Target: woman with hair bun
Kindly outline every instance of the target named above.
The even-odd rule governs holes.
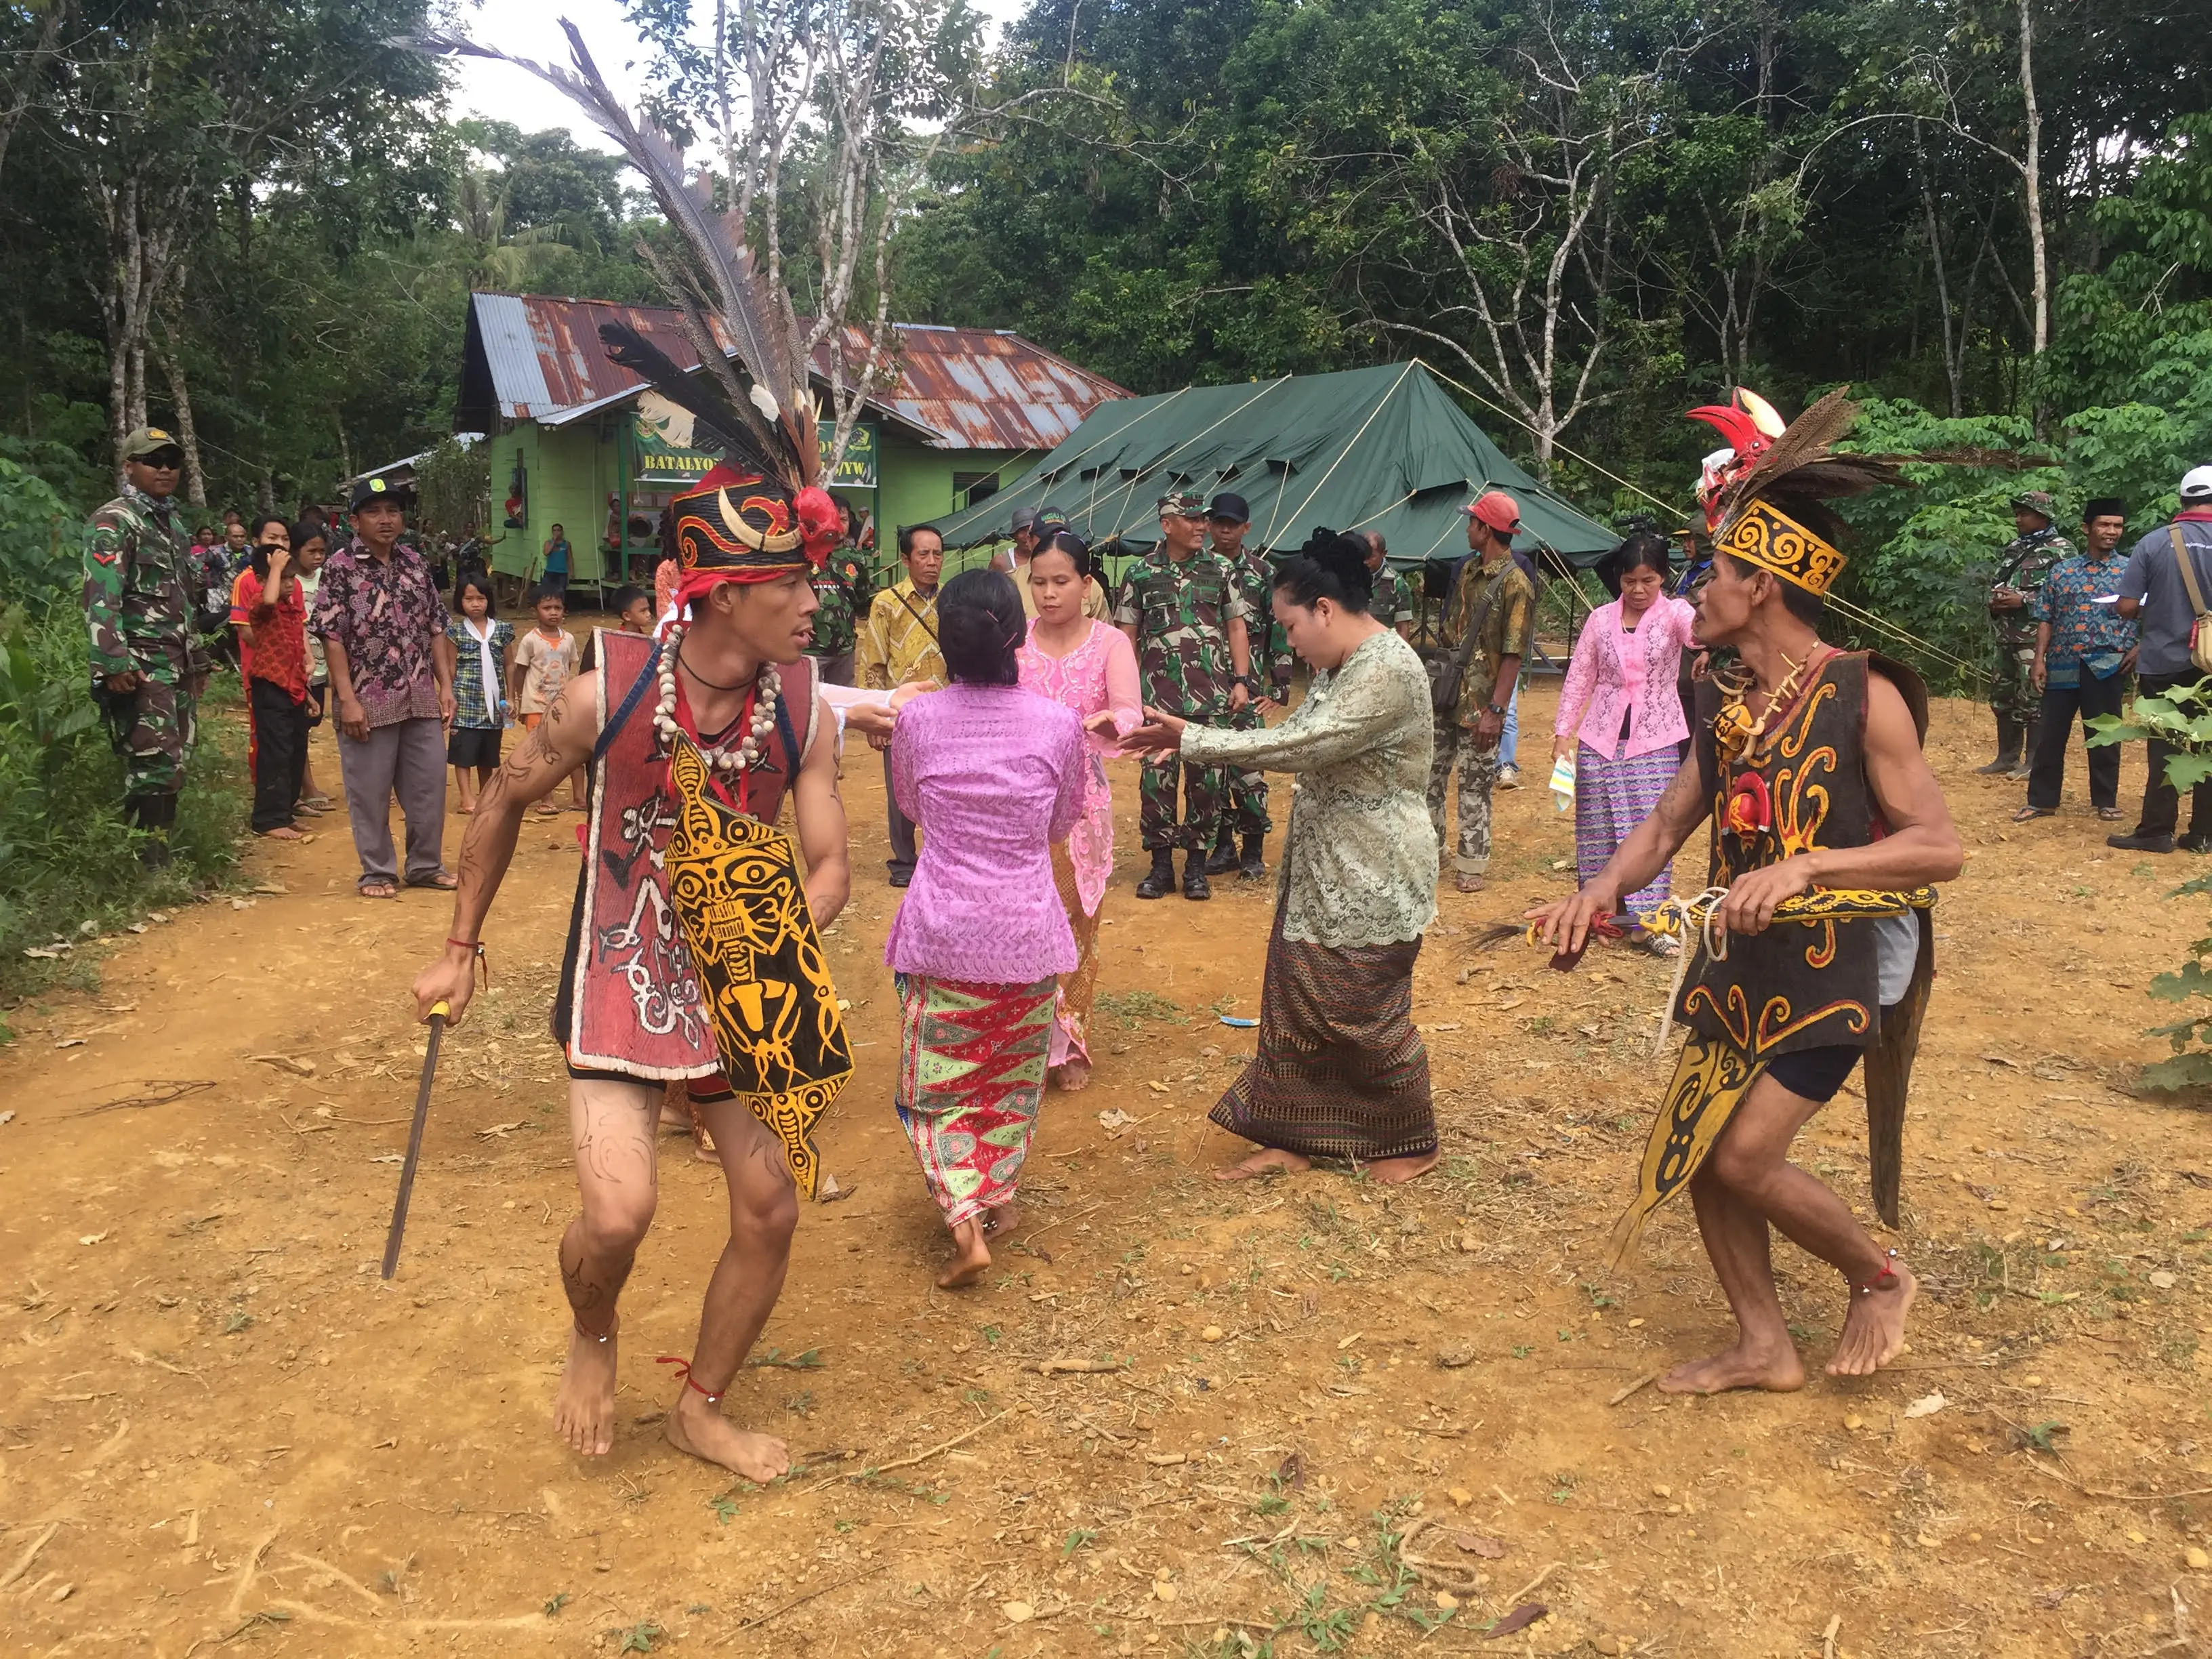
[[[1286,771],[1297,777],[1263,988],[1255,1056],[1211,1112],[1212,1121],[1259,1145],[1255,1154],[1216,1172],[1218,1179],[1249,1179],[1305,1170],[1318,1158],[1352,1161],[1383,1182],[1404,1182],[1434,1165],[1437,1153],[1426,1050],[1410,1021],[1412,975],[1425,930],[1434,919],[1439,854],[1425,800],[1433,732],[1428,678],[1412,647],[1370,614],[1370,549],[1363,539],[1318,528],[1296,555],[1279,560],[1272,605],[1293,647],[1316,672],[1304,699],[1278,726],[1249,732],[1200,726],[1152,709],[1128,746],[1181,754],[1188,763]]]
[[[895,1103],[927,1183],[953,1237],[957,1256],[935,1281],[943,1289],[970,1285],[991,1266],[987,1236],[1012,1224],[1014,1196],[1045,1084],[1060,975],[1076,969],[1079,952],[1053,882],[1053,845],[1067,838],[1083,812],[1088,768],[1082,722],[1072,710],[1022,688],[1017,655],[1027,631],[1018,591],[1004,574],[979,568],[945,582],[937,601],[938,641],[951,683],[898,712],[887,752],[896,805],[927,832],[909,886],[884,946],[901,1001],[902,1047]]]
[[[1086,1030],[1099,971],[1097,948],[1101,903],[1111,874],[1114,846],[1111,797],[1103,759],[1119,750],[1119,738],[1142,723],[1138,668],[1133,649],[1121,630],[1090,614],[1088,595],[1097,590],[1088,545],[1063,527],[1038,543],[1024,568],[1032,620],[1018,658],[1023,686],[1073,711],[1085,726],[1086,749],[1083,811],[1066,837],[1051,847],[1053,879],[1077,945],[1078,965],[1060,978],[1050,1052],[1050,1079],[1069,1092],[1085,1088],[1091,1074]]]
[[[1693,647],[1694,608],[1686,600],[1665,596],[1671,552],[1666,538],[1653,532],[1638,532],[1616,546],[1601,567],[1601,579],[1619,597],[1591,611],[1580,631],[1561,690],[1555,722],[1554,759],[1574,759],[1577,859],[1580,881],[1586,884],[1605,867],[1633,829],[1650,817],[1681,765],[1681,744],[1689,734],[1676,682],[1682,653]],[[1669,896],[1669,873],[1663,866],[1647,886],[1622,901],[1629,915],[1650,910]],[[1635,930],[1632,937],[1654,954],[1672,955],[1680,948],[1674,940]]]

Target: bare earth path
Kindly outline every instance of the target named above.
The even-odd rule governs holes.
[[[1401,1191],[1327,1172],[1225,1189],[1204,1176],[1233,1147],[1202,1116],[1252,1038],[1217,1015],[1254,1015],[1272,894],[1224,882],[1209,906],[1134,902],[1133,776],[1117,772],[1124,866],[1109,898],[1100,1066],[1087,1094],[1049,1097],[1017,1239],[975,1291],[933,1290],[945,1246],[888,1104],[896,1028],[880,945],[895,897],[883,884],[879,769],[865,752],[850,767],[859,896],[830,941],[861,1065],[824,1138],[845,1200],[805,1211],[787,1294],[725,1409],[788,1438],[804,1472],[756,1490],[674,1454],[658,1426],[721,1232],[719,1175],[667,1143],[661,1216],[626,1298],[619,1444],[588,1468],[553,1442],[548,1416],[566,1328],[552,1252],[572,1203],[556,1056],[542,1025],[575,870],[574,816],[532,821],[489,934],[493,989],[447,1043],[400,1277],[375,1274],[420,1049],[404,988],[445,930],[442,896],[356,901],[342,820],[307,847],[257,851],[263,893],[183,912],[114,952],[100,993],[21,1009],[1,1071],[0,1650],[28,1653],[574,1654],[623,1650],[842,1655],[1280,1654],[2131,1655],[2201,1650],[2212,1437],[2206,1402],[2212,1167],[2201,1112],[2129,1092],[2163,1010],[2143,990],[2204,929],[2202,902],[2164,899],[2195,862],[2106,854],[2075,769],[2064,817],[2014,829],[2019,788],[1966,775],[1988,753],[1985,712],[1940,708],[1934,750],[1974,856],[1939,911],[1942,969],[1908,1131],[1903,1237],[1923,1285],[1909,1352],[1891,1372],[1846,1383],[1819,1376],[1840,1319],[1838,1286],[1800,1255],[1778,1250],[1813,1378],[1799,1395],[1674,1401],[1631,1385],[1728,1337],[1685,1207],[1662,1213],[1624,1273],[1601,1267],[1656,1085],[1649,1048],[1664,969],[1611,950],[1566,980],[1524,948],[1470,953],[1468,933],[1571,880],[1571,830],[1537,786],[1503,798],[1497,888],[1446,905],[1417,981],[1437,1066],[1445,1164]],[[1802,1146],[1810,1164],[1863,1200],[1866,1156],[1854,1085]],[[1529,696],[1523,760],[1540,787],[1550,692]],[[1481,1632],[1527,1603],[1549,1614],[1489,1643]]]

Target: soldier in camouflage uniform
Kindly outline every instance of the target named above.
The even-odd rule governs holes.
[[[1287,702],[1293,663],[1286,636],[1273,619],[1273,568],[1265,556],[1243,545],[1249,527],[1249,508],[1243,498],[1231,492],[1217,494],[1207,511],[1212,550],[1226,562],[1250,612],[1246,631],[1251,671],[1245,682],[1251,698],[1225,722],[1234,730],[1251,730],[1264,726],[1266,713],[1278,712]],[[1222,816],[1214,849],[1205,867],[1209,877],[1238,870],[1244,879],[1265,878],[1264,841],[1272,826],[1267,810],[1267,787],[1263,771],[1240,770],[1229,774],[1227,809]],[[1240,859],[1237,839],[1241,834],[1243,846]]]
[[[1405,574],[1388,566],[1385,538],[1377,532],[1363,532],[1370,550],[1368,565],[1373,580],[1369,611],[1376,621],[1394,629],[1401,638],[1412,640],[1418,618],[1412,587]]]
[[[2025,777],[2035,748],[2039,695],[2031,682],[2037,629],[2033,605],[2051,569],[2075,550],[2054,527],[2055,506],[2048,491],[2029,491],[2012,499],[2017,536],[1999,555],[1988,604],[1996,640],[1991,700],[1998,729],[1998,753],[1992,763],[1978,769],[1983,775]]]
[[[1155,550],[1131,565],[1122,581],[1113,618],[1137,651],[1144,703],[1201,724],[1218,724],[1244,707],[1250,698],[1248,623],[1251,609],[1226,562],[1204,547],[1206,509],[1202,496],[1176,492],[1158,503],[1163,538]],[[1182,892],[1186,899],[1206,900],[1212,895],[1204,865],[1224,808],[1224,778],[1218,769],[1189,768],[1172,754],[1146,757],[1140,773],[1140,836],[1153,864],[1135,890],[1140,899],[1161,898],[1174,884],[1172,852],[1178,845],[1187,850]],[[1182,823],[1176,823],[1177,773],[1181,774],[1185,811]]]
[[[848,534],[812,579],[818,605],[812,619],[812,635],[805,653],[817,660],[822,679],[828,684],[852,686],[859,617],[866,611],[872,599],[865,560],[851,540],[850,510],[848,507]]]
[[[195,621],[205,599],[202,580],[191,563],[189,526],[172,499],[179,481],[183,453],[174,439],[159,428],[138,428],[126,438],[121,450],[126,483],[122,494],[94,513],[85,546],[83,599],[89,632],[91,685],[117,752],[125,759],[125,815],[149,835],[141,855],[150,866],[165,865],[185,769],[195,738],[195,706],[210,668]]]

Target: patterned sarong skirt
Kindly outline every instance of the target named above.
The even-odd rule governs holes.
[[[1032,1135],[1042,1096],[1059,988],[1054,976],[1024,987],[970,983],[902,973],[895,976],[902,1008],[902,1047],[896,1106],[927,1183],[949,1227],[1012,1200]]]
[[[1410,1021],[1412,975],[1420,942],[1341,949],[1285,939],[1279,906],[1267,954],[1255,1056],[1210,1113],[1212,1122],[1259,1145],[1316,1158],[1366,1161],[1425,1155],[1437,1147],[1426,1048]]]

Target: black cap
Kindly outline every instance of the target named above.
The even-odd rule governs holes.
[[[1243,496],[1236,494],[1225,492],[1215,495],[1206,514],[1211,519],[1222,520],[1237,523],[1249,522],[1250,514],[1248,504]]]
[[[2091,498],[2084,503],[2081,513],[2081,521],[2086,526],[2102,517],[2112,516],[2124,519],[2127,515],[2126,505],[2122,499],[2116,497]]]
[[[380,476],[357,480],[351,493],[349,511],[356,512],[370,502],[388,500],[398,505],[402,503],[402,492]]]

